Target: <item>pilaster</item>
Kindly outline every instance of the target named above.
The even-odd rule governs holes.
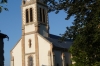
[[[35,49],[36,55],[35,53],[36,59],[36,66],[39,66],[39,51],[38,38],[38,26],[36,26],[35,29],[36,33],[35,34]]]
[[[22,48],[22,66],[25,66],[25,27],[23,25],[22,30],[22,46],[21,44]]]

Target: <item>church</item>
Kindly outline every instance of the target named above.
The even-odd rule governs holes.
[[[42,1],[44,0],[23,0],[22,3],[21,7],[22,13],[22,35],[18,42],[15,45],[10,52],[11,56],[11,62],[10,60],[11,66],[70,66],[68,65],[72,64],[71,59],[71,55],[72,54],[68,53],[68,50],[72,44],[72,41],[70,40],[68,40],[64,42],[60,43],[59,40],[62,37],[54,35],[49,33],[49,29],[50,29],[49,25],[48,16],[48,11],[47,13],[48,8],[46,4]]]

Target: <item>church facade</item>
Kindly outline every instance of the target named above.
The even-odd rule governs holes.
[[[22,12],[22,35],[20,39],[13,48],[10,53],[11,53],[11,66],[68,66],[72,63],[70,57],[71,59],[71,56],[69,52],[68,54],[68,49],[69,49],[72,43],[72,41],[70,40],[68,40],[65,42],[60,43],[59,40],[60,37],[49,33],[49,29],[48,16],[47,9],[48,11],[47,5],[44,4],[43,0],[23,0],[22,3],[22,8],[21,6]]]

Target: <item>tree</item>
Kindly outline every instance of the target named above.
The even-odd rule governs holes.
[[[8,38],[9,41],[9,37],[7,35],[0,33],[0,66],[4,66],[4,44],[3,40],[4,38]]]
[[[48,11],[50,12],[55,11],[57,14],[60,10],[64,10],[67,15],[66,19],[68,20],[72,16],[74,16],[73,26],[69,27],[67,27],[67,29],[65,33],[63,34],[62,35],[63,38],[61,39],[67,39],[65,38],[70,39],[68,38],[73,39],[73,44],[70,50],[70,53],[71,51],[73,57],[72,59],[76,62],[75,65],[76,66],[100,66],[100,8],[99,10],[100,6],[100,0],[46,0],[49,10]]]
[[[4,45],[3,38],[7,38],[6,37],[8,38],[8,36],[4,34],[0,33],[0,66],[4,66]],[[5,7],[4,8],[4,4],[8,3],[7,2],[7,0],[0,0],[0,13],[1,13],[3,9],[7,11],[9,10]]]
[[[7,0],[0,0],[0,13],[1,13],[3,9],[7,11],[9,10],[5,7],[4,8],[4,4],[8,3],[7,2]]]

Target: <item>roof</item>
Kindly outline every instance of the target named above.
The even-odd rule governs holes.
[[[54,39],[58,39],[62,37],[56,35],[50,34],[49,33],[49,37]]]
[[[58,41],[61,37],[56,35],[50,34],[49,33],[49,37],[54,39],[58,39]],[[74,40],[68,39],[65,41],[72,41]]]
[[[56,35],[50,34],[49,33],[49,37],[44,37],[51,42],[52,42],[53,46],[56,47],[67,49],[69,49],[72,44],[72,40],[67,40],[63,42],[61,42],[58,40],[62,37]]]

